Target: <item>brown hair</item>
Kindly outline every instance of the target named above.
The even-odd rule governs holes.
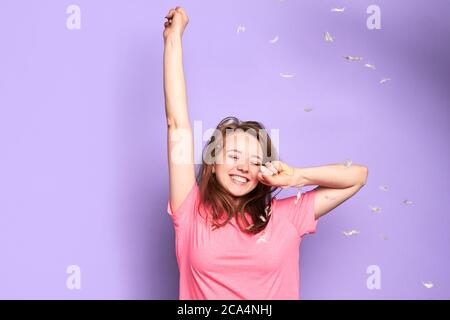
[[[277,153],[265,128],[261,123],[254,121],[242,121],[235,117],[225,117],[217,126],[215,132],[206,144],[202,156],[202,162],[197,179],[199,183],[200,197],[199,209],[209,209],[208,211],[212,213],[212,227],[217,228],[225,226],[233,217],[236,212],[236,220],[241,230],[247,233],[256,234],[265,228],[271,217],[271,204],[273,196],[272,193],[279,188],[266,185],[259,182],[255,188],[250,192],[240,197],[237,205],[232,201],[234,197],[225,190],[217,180],[215,175],[212,170],[215,160],[216,155],[220,149],[224,147],[224,142],[227,134],[240,130],[255,136],[261,145],[263,150],[263,163],[277,159]],[[252,218],[253,224],[247,220],[245,213],[249,214]],[[212,161],[205,161],[207,157],[206,153],[211,156]],[[220,222],[225,214],[226,221],[222,222]],[[205,218],[208,220],[208,213]]]

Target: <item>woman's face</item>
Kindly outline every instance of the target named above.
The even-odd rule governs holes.
[[[215,174],[218,181],[230,194],[237,197],[242,196],[252,191],[257,185],[259,181],[257,177],[262,160],[263,153],[262,148],[258,140],[253,135],[240,131],[235,131],[227,135],[224,143],[224,147],[217,155],[218,160],[214,165]]]

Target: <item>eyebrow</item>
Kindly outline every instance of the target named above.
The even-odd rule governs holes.
[[[236,152],[240,154],[241,154],[243,153],[239,150],[235,149],[229,149],[231,150],[227,150],[227,152]],[[257,159],[262,160],[262,158],[258,155],[252,155],[252,157],[259,158]]]

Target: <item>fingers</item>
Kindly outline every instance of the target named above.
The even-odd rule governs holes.
[[[269,186],[272,184],[266,179],[270,177],[266,175],[265,175],[261,172],[259,172],[257,176],[259,181],[264,184]],[[262,166],[261,168],[263,168]]]
[[[169,20],[170,20],[172,19],[174,14],[175,14],[175,10],[173,9],[171,9],[165,17],[166,18]]]
[[[294,171],[293,168],[284,162],[277,160],[273,160],[275,161],[271,161],[272,164],[278,172],[279,173],[281,173],[285,175],[293,175]]]
[[[285,168],[284,167],[284,163],[280,161],[276,160],[270,162],[275,168],[278,172],[282,172]]]
[[[267,168],[268,169],[274,174],[278,174],[279,171],[275,167],[272,162],[267,162],[265,165]]]
[[[168,13],[165,17],[166,18],[169,20],[172,20],[174,15],[176,14],[174,13],[177,13],[184,14],[184,10],[179,6],[178,6],[174,9],[170,9]]]
[[[164,17],[168,20],[164,22],[164,27],[166,28],[170,26],[172,22],[172,20],[174,16],[176,11],[174,9],[172,9],[168,11],[170,12]]]
[[[263,175],[275,175],[279,173],[279,172],[275,166],[270,162],[268,162],[264,164],[266,165],[261,165],[260,167],[260,171],[261,171]]]
[[[261,164],[260,171],[257,175],[258,180],[263,184],[275,187],[280,187],[284,189],[290,187],[288,181],[287,181],[285,176],[279,174],[275,174],[265,166]]]
[[[265,166],[261,165],[260,168],[260,173],[265,176],[268,175],[272,175],[274,174],[273,171],[268,168],[266,167],[268,166]]]

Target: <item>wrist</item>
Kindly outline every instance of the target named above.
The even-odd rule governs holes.
[[[304,174],[304,169],[302,168],[293,168],[293,172],[291,182],[291,187],[295,187],[299,188],[307,184],[305,183],[307,182]]]
[[[180,43],[182,42],[182,38],[181,34],[175,33],[173,32],[164,37],[164,42],[165,44],[169,44],[173,45],[174,44]]]

